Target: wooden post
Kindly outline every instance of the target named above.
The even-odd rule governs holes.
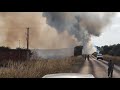
[[[29,50],[29,28],[27,28],[27,50]]]
[[[27,60],[31,59],[29,57],[29,26],[27,29]]]

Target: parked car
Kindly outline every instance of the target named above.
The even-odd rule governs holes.
[[[97,56],[97,60],[100,59],[104,60],[103,59],[103,55],[102,54],[98,54]]]

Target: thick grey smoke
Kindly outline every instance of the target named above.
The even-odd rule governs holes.
[[[26,28],[29,27],[30,27],[30,48],[44,48],[49,49],[66,48],[73,47],[77,45],[79,41],[79,43],[84,46],[83,53],[92,53],[94,50],[91,39],[92,36],[99,36],[102,32],[103,28],[109,24],[110,22],[111,17],[115,14],[113,13],[109,13],[103,12],[105,13],[99,12],[42,12],[1,12],[0,15],[0,46],[4,45],[7,46],[14,48],[16,48],[18,45],[20,39],[20,43],[21,47],[26,47],[26,40],[25,36]]]
[[[92,36],[100,36],[100,35],[102,32],[103,28],[107,26],[110,23],[111,19],[111,18],[114,14],[115,13],[107,12],[45,12],[44,11],[43,16],[47,18],[47,23],[51,26],[55,28],[56,28],[56,30],[60,33],[64,31],[66,31],[70,33],[68,34],[75,36],[80,43],[84,46],[83,49],[83,54],[89,54],[93,53],[95,49],[94,48],[92,44],[91,37]]]
[[[44,17],[42,16],[42,12],[0,12],[0,46],[8,46],[12,48],[15,48],[19,46],[19,39],[20,41],[20,46],[22,47],[26,47],[26,37],[25,32],[26,34],[26,28],[29,27],[30,27],[30,48],[39,49],[37,48],[51,49],[64,48],[71,47],[76,45],[76,41],[74,37],[69,35],[66,31],[59,33],[53,28],[47,24],[46,23],[46,17]]]

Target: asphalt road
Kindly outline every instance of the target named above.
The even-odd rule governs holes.
[[[74,69],[71,71],[74,73],[87,74],[91,74],[96,78],[108,78],[108,62],[107,62],[104,60],[96,60],[96,59],[92,57],[91,56],[89,61],[87,60],[86,59],[83,65],[76,64],[78,65],[74,66]],[[120,78],[120,67],[116,65],[114,67],[113,74],[113,78]]]

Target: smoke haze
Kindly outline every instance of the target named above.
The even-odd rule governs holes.
[[[100,36],[104,29],[103,28],[107,26],[111,21],[111,17],[113,17],[114,13],[108,12],[1,12],[0,15],[0,39],[1,37],[0,42],[1,46],[3,45],[8,46],[12,48],[18,47],[19,39],[20,41],[20,46],[22,47],[26,47],[26,35],[25,35],[27,26],[28,27],[30,27],[30,48],[42,48],[49,49],[66,48],[73,47],[79,44],[84,46],[83,49],[83,53],[88,53],[90,54],[94,52],[95,50],[92,44],[91,37],[94,36]]]
[[[26,28],[29,27],[30,27],[30,48],[37,48],[35,49],[41,48],[50,49],[63,48],[72,47],[76,45],[76,39],[72,36],[69,35],[68,32],[64,31],[60,33],[59,33],[53,28],[47,24],[46,23],[46,18],[42,16],[42,12],[10,12],[1,12],[0,15],[0,39],[1,37],[0,42],[1,46],[3,45],[8,46],[12,48],[15,48],[19,46],[19,39],[20,41],[20,46],[22,47],[26,47],[26,37],[25,32],[26,34]]]
[[[106,27],[111,21],[111,17],[113,17],[114,13],[108,12],[110,13],[104,12],[76,12],[78,13],[72,12],[45,12],[44,11],[43,16],[47,17],[47,22],[50,26],[55,27],[58,32],[68,31],[70,35],[71,35],[75,36],[81,45],[83,45],[83,54],[92,54],[95,50],[94,46],[92,45],[91,36],[100,36],[100,35],[102,32],[104,27]]]

